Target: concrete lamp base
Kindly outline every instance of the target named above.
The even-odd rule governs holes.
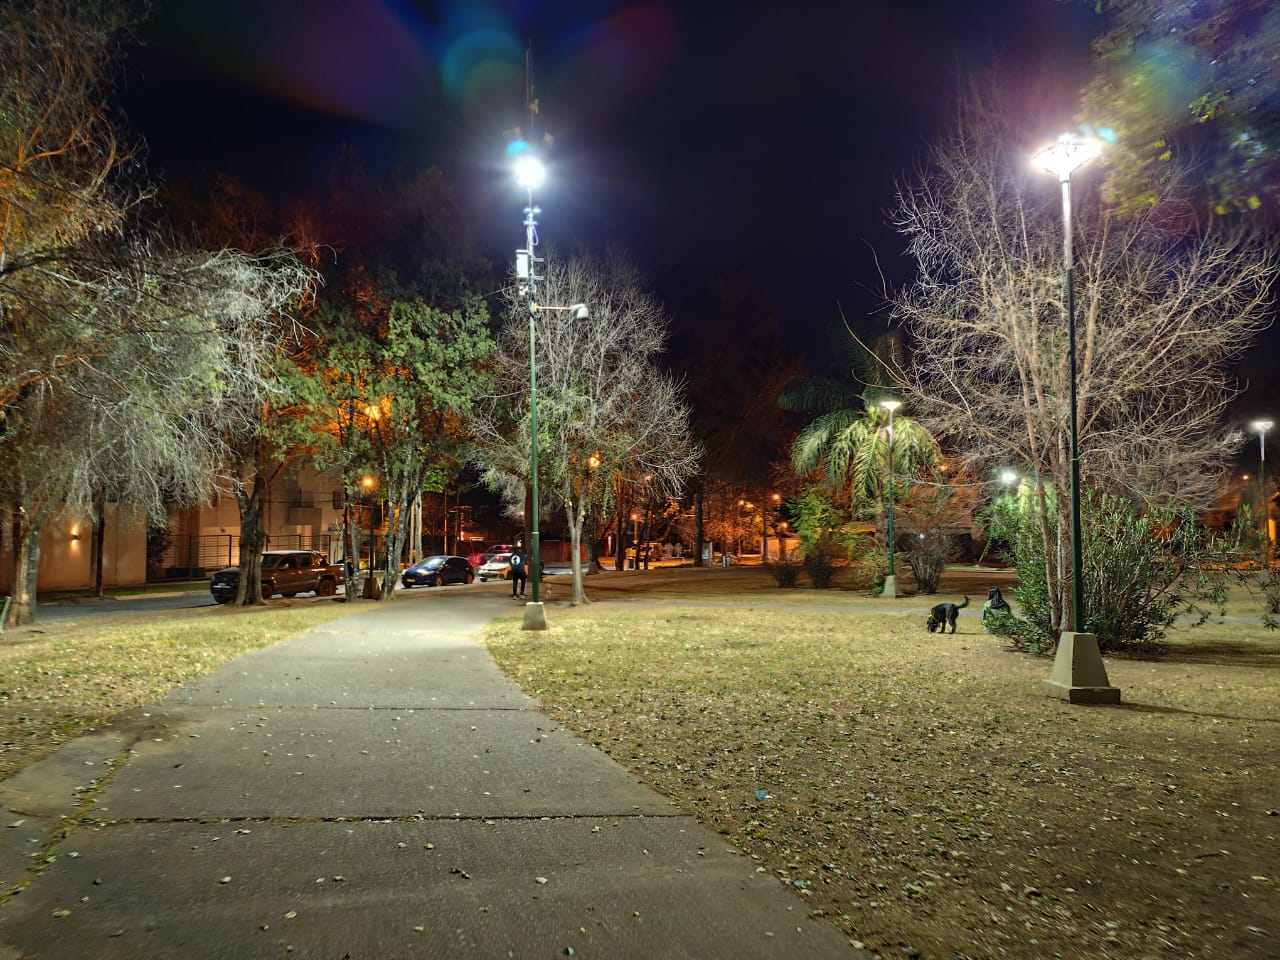
[[[1067,632],[1060,637],[1051,674],[1044,686],[1046,695],[1081,704],[1117,704],[1121,702],[1121,690],[1110,685],[1103,661],[1094,634]]]
[[[895,598],[900,596],[898,588],[896,575],[886,577],[882,590],[881,596],[887,598]]]
[[[545,614],[545,608],[542,602],[530,602],[524,605],[522,630],[547,630],[548,626]]]

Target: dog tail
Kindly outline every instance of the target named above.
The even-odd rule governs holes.
[[[969,605],[970,599],[966,594],[962,603],[957,605],[957,609],[966,607]]]

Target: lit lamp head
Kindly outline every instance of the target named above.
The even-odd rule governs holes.
[[[514,165],[514,170],[517,182],[524,190],[531,191],[541,186],[545,179],[545,169],[543,165],[533,153],[526,151],[517,158]]]
[[[1251,427],[1253,430],[1261,434],[1264,434],[1270,430],[1274,425],[1273,421],[1268,419],[1260,419],[1252,422]]]
[[[568,307],[548,306],[535,303],[530,306],[533,313],[558,312],[568,312],[574,321],[584,321],[590,318],[589,308],[585,304],[579,303]]]
[[[1018,475],[1013,470],[1007,469],[1001,472],[1000,478],[1001,483],[1007,486],[1013,486],[1018,479]]]
[[[900,400],[892,399],[886,399],[878,402],[880,406],[892,413],[901,407],[902,403]]]
[[[1048,172],[1055,174],[1063,183],[1069,180],[1073,172],[1085,163],[1099,155],[1101,151],[1101,145],[1099,141],[1089,138],[1083,138],[1068,134],[1063,134],[1051,145],[1037,152],[1033,158],[1036,165]]]

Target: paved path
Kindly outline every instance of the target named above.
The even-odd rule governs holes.
[[[351,616],[234,662],[0,784],[0,889],[26,884],[0,908],[0,958],[130,958],[350,958],[645,958],[864,958],[832,926],[806,918],[806,904],[599,752],[550,721],[495,665],[475,637],[483,623],[512,606],[508,596],[461,590],[416,594],[389,605],[363,606]]]

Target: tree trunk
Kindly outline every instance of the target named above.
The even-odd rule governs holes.
[[[95,598],[102,598],[104,594],[104,577],[105,517],[106,503],[104,494],[95,498],[91,557],[92,568],[91,573],[91,585]]]
[[[565,504],[565,511],[570,533],[571,553],[570,557],[572,586],[571,605],[575,606],[589,604],[590,600],[585,593],[583,565],[581,559],[581,539],[586,516],[585,503],[585,496],[579,498],[576,504],[566,489]]]
[[[387,524],[387,548],[384,563],[382,590],[380,599],[387,600],[393,595],[399,579],[401,555],[407,538],[410,518],[415,513],[410,508],[415,497],[421,502],[423,479],[423,469],[413,465],[414,452],[407,446],[403,459],[394,472],[389,469],[385,471],[389,479],[387,506],[389,513]],[[420,540],[420,522],[418,536]]]
[[[1043,484],[1037,474],[1037,510],[1044,557],[1047,590],[1050,609],[1050,628],[1055,638],[1060,636],[1064,622],[1063,616],[1061,566],[1058,549],[1050,527],[1047,498]],[[1059,520],[1059,531],[1062,524]]]
[[[356,537],[357,522],[354,526],[351,521],[351,507],[345,474],[343,480],[342,560],[344,573],[344,581],[343,585],[345,600],[350,601],[355,600],[357,591],[356,585],[358,566],[358,541]]]
[[[354,513],[353,521],[349,523],[347,530],[347,541],[345,546],[350,562],[346,575],[344,590],[347,601],[352,602],[360,597],[360,568],[362,532],[362,512],[358,507]]]
[[[387,600],[392,596],[399,577],[399,561],[405,543],[408,527],[409,499],[407,490],[402,490],[395,501],[388,500],[387,506],[388,510],[386,552],[384,563],[382,587],[380,599]]]
[[[695,541],[693,548],[695,557],[694,562],[694,567],[702,567],[707,565],[704,560],[702,546],[704,538],[704,521],[703,516],[704,494],[704,486],[700,483],[699,489],[695,492],[694,499],[695,533]]]
[[[243,486],[237,486],[236,494],[240,513],[239,557],[238,567],[239,575],[235,605],[261,605],[265,599],[262,595],[261,584],[261,557],[264,546],[264,537],[262,527],[262,512],[266,491],[266,484],[260,472],[255,469],[250,493],[245,493]]]
[[[19,626],[37,623],[36,595],[39,558],[39,546],[42,523],[32,523],[29,516],[23,507],[19,506],[12,511],[12,541],[14,549],[14,572],[12,601],[8,618],[9,626]]]

